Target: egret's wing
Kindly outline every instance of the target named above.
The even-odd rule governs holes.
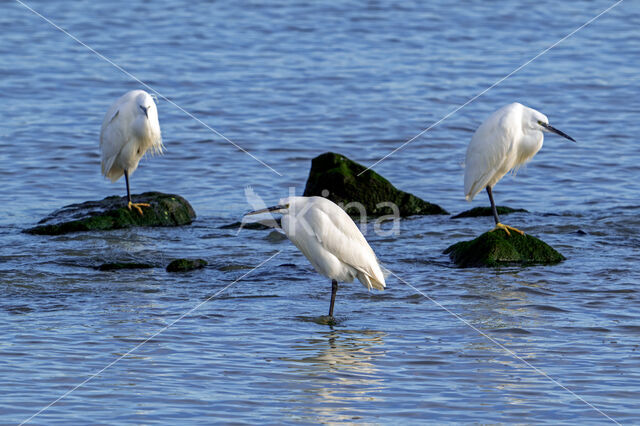
[[[313,231],[319,244],[341,261],[357,270],[371,279],[370,285],[381,290],[385,288],[385,279],[374,252],[354,222],[341,208],[334,204],[328,205],[323,202],[321,208],[310,208],[304,215],[305,220]],[[331,211],[326,211],[328,206]]]
[[[465,196],[468,201],[472,200],[476,194],[482,190],[496,177],[501,178],[508,170],[504,170],[504,164],[512,149],[516,134],[516,129],[512,126],[508,125],[508,121],[505,116],[498,116],[494,114],[481,125],[474,134],[466,152],[464,185],[465,183]]]
[[[110,176],[110,172],[113,166],[115,160],[127,141],[125,133],[125,126],[119,110],[119,105],[114,104],[106,114],[102,125],[100,137],[100,147],[102,155],[102,171],[103,175],[107,176],[114,180],[120,177],[119,173],[115,176]]]

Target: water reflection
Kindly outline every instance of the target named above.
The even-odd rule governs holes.
[[[297,409],[289,414],[296,420],[329,422],[354,420],[365,414],[357,407],[363,402],[382,402],[385,387],[378,361],[385,356],[384,345],[385,333],[371,330],[358,331],[350,330],[334,330],[320,333],[317,337],[302,342],[291,349],[301,357],[287,359],[302,391],[294,395],[291,406]]]
[[[536,364],[536,359],[541,355],[534,344],[536,339],[535,331],[544,326],[543,314],[556,312],[551,305],[536,305],[538,293],[542,293],[545,289],[536,282],[525,282],[516,273],[494,274],[491,280],[477,280],[479,284],[469,285],[466,289],[466,318],[486,335],[503,345],[524,360]],[[486,378],[479,386],[490,394],[496,391],[505,405],[525,405],[541,399],[536,390],[541,379],[538,374],[534,372],[522,361],[517,359],[494,343],[484,337],[476,340],[467,342],[464,350],[465,354],[477,360],[481,365],[477,372]]]
[[[475,325],[487,331],[509,329],[518,329],[523,330],[522,334],[527,334],[527,328],[535,327],[540,315],[531,305],[532,294],[521,289],[536,289],[540,287],[535,283],[529,283],[522,280],[515,274],[497,274],[492,277],[473,276],[468,279],[463,296],[466,301],[464,310],[466,319],[471,321]]]

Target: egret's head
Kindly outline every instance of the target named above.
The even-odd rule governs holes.
[[[146,92],[139,95],[136,100],[139,110],[144,114],[147,119],[149,118],[149,113],[155,106],[154,99]]]
[[[543,132],[549,132],[557,134],[574,142],[576,142],[574,139],[565,133],[549,125],[549,121],[547,117],[543,114],[535,110],[531,110],[533,114],[530,121],[533,125],[533,129],[534,128]]]

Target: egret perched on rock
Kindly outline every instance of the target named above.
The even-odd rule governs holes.
[[[508,172],[519,167],[531,159],[541,148],[543,144],[544,132],[550,132],[555,133],[574,142],[575,140],[563,132],[549,125],[549,120],[544,114],[518,103],[513,103],[499,109],[486,119],[475,132],[467,149],[465,167],[464,187],[466,200],[471,201],[477,193],[483,189],[487,191],[489,197],[496,226],[494,229],[504,229],[509,236],[509,230],[524,234],[521,230],[500,223],[493,197],[492,190],[493,186]]]
[[[157,109],[153,99],[147,92],[140,90],[133,90],[124,95],[111,105],[103,120],[100,137],[100,146],[102,154],[102,174],[114,183],[124,174],[126,182],[128,205],[129,210],[134,206],[142,216],[142,206],[150,207],[145,203],[132,203],[129,185],[129,177],[136,169],[140,160],[149,149],[154,153],[162,153],[163,147]]]
[[[339,282],[351,282],[357,277],[362,284],[369,289],[385,290],[385,278],[376,256],[363,235],[349,215],[340,207],[326,198],[315,196],[311,197],[291,197],[280,200],[279,205],[251,212],[246,215],[269,212],[282,214],[281,227],[285,234],[308,259],[317,272],[333,280],[329,316],[333,316],[334,304]]]

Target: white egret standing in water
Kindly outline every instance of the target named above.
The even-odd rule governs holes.
[[[478,192],[486,188],[491,204],[493,214],[497,229],[504,229],[510,236],[509,229],[524,234],[516,228],[500,223],[493,197],[492,190],[493,186],[509,171],[520,166],[530,160],[541,148],[543,144],[544,132],[553,132],[574,142],[575,140],[563,132],[549,125],[548,118],[540,112],[517,103],[512,103],[496,111],[483,122],[474,134],[466,152],[464,187],[466,200],[471,201]]]
[[[126,182],[128,205],[129,210],[134,206],[142,216],[142,206],[150,207],[148,203],[132,203],[129,185],[129,177],[136,169],[140,160],[147,150],[151,149],[153,153],[162,153],[163,147],[157,109],[153,99],[147,92],[140,90],[133,90],[124,95],[111,105],[104,118],[100,136],[100,146],[102,154],[102,174],[114,183],[124,174]]]
[[[308,259],[317,272],[333,280],[329,316],[333,316],[334,304],[339,282],[351,282],[357,277],[362,284],[369,289],[374,288],[382,291],[386,287],[384,275],[373,251],[355,223],[344,210],[327,198],[315,197],[291,197],[280,200],[279,205],[251,212],[246,215],[269,212],[282,214],[281,226],[285,234]]]

